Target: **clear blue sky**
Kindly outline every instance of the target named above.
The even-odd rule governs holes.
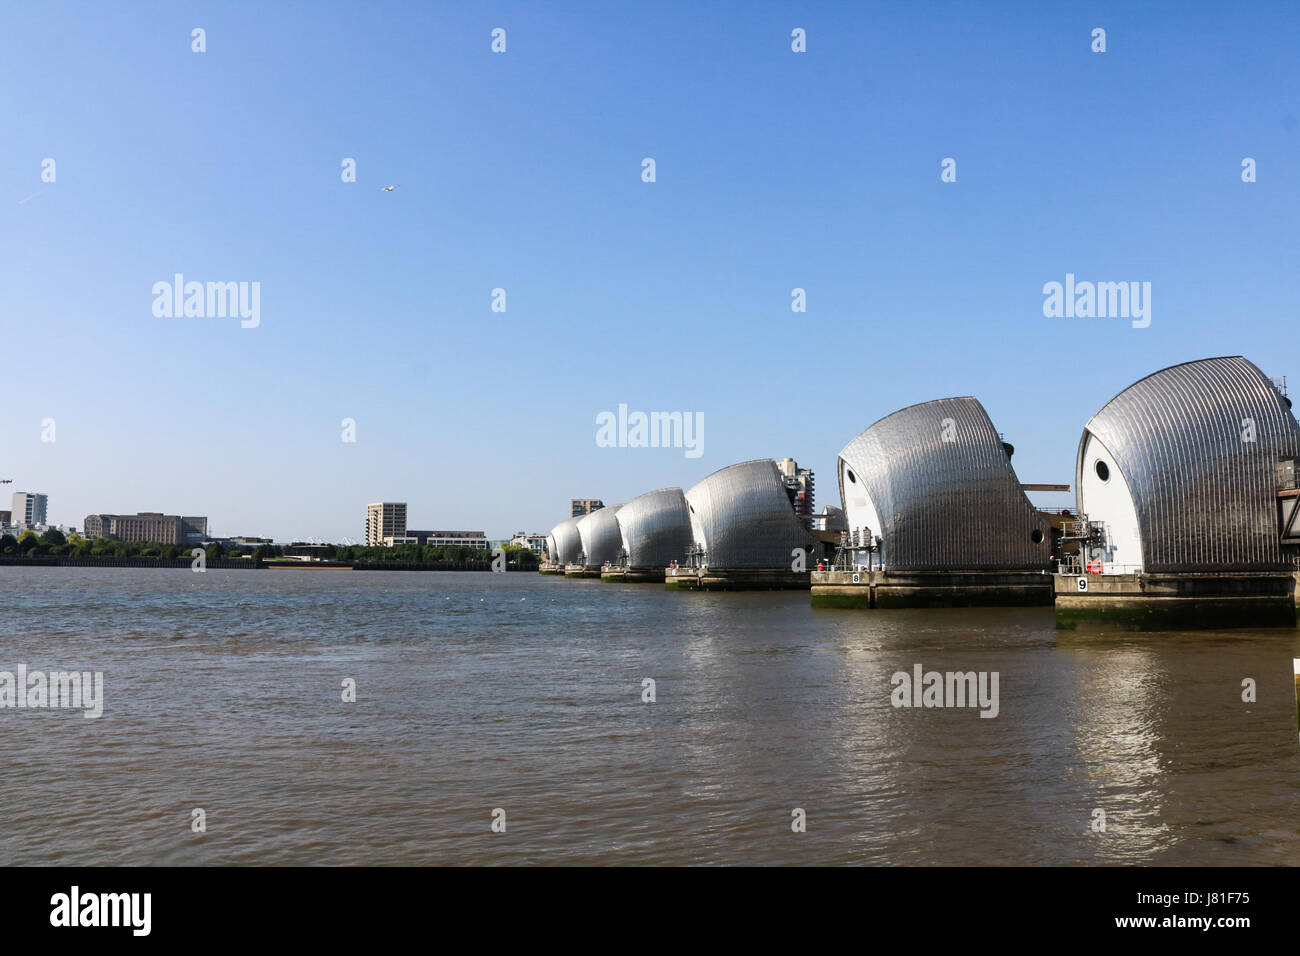
[[[0,261],[4,350],[0,477],[50,495],[51,520],[80,527],[87,512],[206,513],[216,533],[359,538],[367,501],[407,500],[411,527],[483,529],[492,537],[552,527],[577,495],[616,502],[751,458],[793,456],[819,474],[819,505],[836,502],[834,458],[855,433],[898,407],[948,395],[977,395],[1010,442],[1022,481],[1070,481],[1081,426],[1113,394],[1146,373],[1190,358],[1239,353],[1300,386],[1296,266],[1300,261],[1300,14],[1295,4],[425,3],[143,3],[7,4],[0,27]],[[154,318],[152,286],[178,272],[193,280],[261,282],[261,327],[245,330],[233,319]],[[1152,323],[1043,317],[1043,285],[1070,272],[1084,280],[1152,282]],[[634,410],[703,412],[705,450],[597,448],[595,417],[622,402]],[[791,288],[807,289],[807,314],[790,312]],[[942,158],[957,159],[957,183],[939,182]],[[357,159],[358,183],[340,182],[342,158]],[[492,28],[507,29],[507,53],[490,52]],[[1090,52],[1092,28],[1107,29],[1107,53]],[[357,420],[357,443],[339,441],[342,418]],[[206,29],[207,53],[191,53],[191,28]],[[507,313],[489,310],[494,287],[507,289]],[[1258,161],[1258,182],[1240,181],[1245,156]],[[807,30],[807,53],[790,51],[793,28]],[[41,184],[43,158],[56,159],[57,182]],[[657,183],[640,180],[645,156],[657,160]],[[56,442],[40,441],[44,418],[56,420]]]

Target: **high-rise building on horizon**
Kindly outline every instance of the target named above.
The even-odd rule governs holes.
[[[577,517],[589,514],[604,507],[603,501],[599,499],[571,499],[571,517]]]
[[[12,512],[11,521],[15,524],[31,528],[45,525],[47,521],[47,514],[48,496],[42,493],[28,492],[15,492],[12,496]]]
[[[814,527],[815,509],[815,481],[813,471],[808,468],[800,468],[794,459],[787,457],[777,464],[794,511],[806,528],[810,530]]]
[[[403,502],[376,502],[367,505],[365,530],[365,545],[371,547],[384,546],[384,538],[398,538],[406,536],[407,526],[407,504]]]

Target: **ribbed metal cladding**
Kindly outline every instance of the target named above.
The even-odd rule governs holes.
[[[632,568],[662,568],[674,561],[683,564],[693,543],[687,501],[681,488],[669,488],[649,492],[629,501],[618,511],[617,519],[622,539],[622,546],[628,555],[628,566]]]
[[[549,535],[554,540],[554,548],[551,553],[553,562],[564,565],[575,563],[582,549],[582,543],[577,527],[578,523],[584,515],[569,519],[555,526]]]
[[[936,400],[904,408],[876,422],[851,441],[839,455],[840,496],[847,510],[845,467],[867,490],[885,527],[871,530],[883,539],[886,569],[899,571],[1040,570],[1051,566],[1051,527],[1025,496],[1000,437],[981,403],[971,396]]]
[[[696,544],[706,550],[706,563],[712,568],[754,568],[791,569],[793,549],[811,547],[812,538],[795,515],[775,461],[769,458],[731,465],[710,475],[685,492]]]
[[[1130,488],[1141,533],[1145,571],[1166,573],[1283,570],[1292,566],[1281,550],[1276,513],[1276,462],[1300,454],[1300,428],[1280,393],[1265,374],[1245,357],[1233,356],[1192,361],[1154,373],[1119,393],[1088,422],[1079,447],[1075,481],[1082,481],[1084,447],[1091,432],[1113,456]],[[1243,441],[1247,420],[1253,421],[1255,442]],[[1086,512],[1087,502],[1080,499],[1079,508]]]
[[[622,546],[622,540],[616,516],[622,505],[611,505],[599,509],[580,518],[576,527],[581,539],[582,549],[586,554],[585,566],[598,566],[615,561]]]

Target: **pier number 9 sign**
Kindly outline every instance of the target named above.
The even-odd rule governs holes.
[[[1076,579],[1077,589],[1080,592],[1087,592],[1089,587],[1089,580],[1085,577],[1081,576]]]

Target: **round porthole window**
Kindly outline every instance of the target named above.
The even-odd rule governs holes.
[[[846,470],[846,474],[851,483],[856,483],[856,478],[854,474],[851,470]]]
[[[1031,535],[1031,539],[1034,544],[1040,544],[1045,539],[1042,531],[1036,528]]]
[[[1099,459],[1095,463],[1094,467],[1097,477],[1103,482],[1107,482],[1110,476],[1109,467],[1105,462]]]

